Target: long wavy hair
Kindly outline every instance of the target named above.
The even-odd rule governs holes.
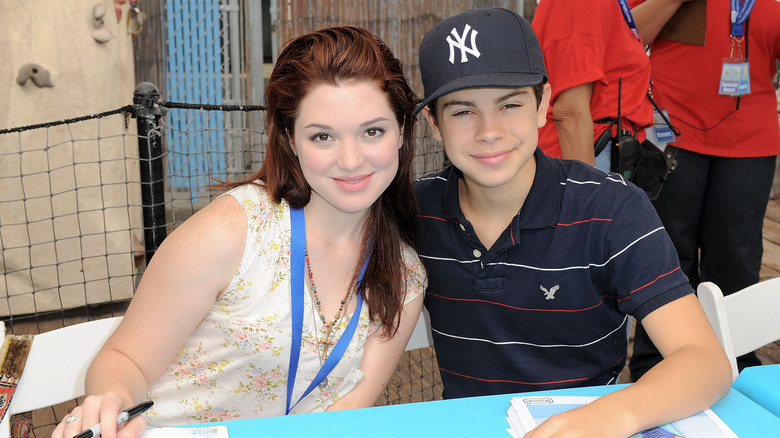
[[[293,208],[302,208],[309,203],[312,189],[305,179],[298,160],[291,147],[299,104],[311,89],[319,85],[337,85],[350,82],[373,82],[386,96],[400,126],[403,143],[399,151],[399,168],[391,184],[370,208],[362,239],[370,257],[367,268],[359,288],[369,308],[370,317],[381,321],[388,338],[396,333],[406,291],[405,268],[401,254],[401,242],[415,249],[416,228],[415,224],[416,206],[415,195],[412,185],[412,169],[414,154],[413,140],[415,97],[404,75],[401,63],[382,40],[365,29],[347,26],[322,29],[296,38],[288,42],[280,54],[267,84],[265,124],[268,136],[267,150],[261,169],[248,180],[222,184],[223,189],[250,183],[263,185],[277,204],[284,198]]]

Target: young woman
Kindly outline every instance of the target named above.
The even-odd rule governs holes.
[[[100,422],[104,437],[114,437],[117,413],[144,399],[153,400],[155,407],[118,430],[117,437],[138,436],[148,424],[156,426],[373,406],[392,374],[418,319],[427,278],[413,247],[415,203],[411,180],[414,96],[405,79],[401,64],[382,41],[364,29],[342,26],[314,32],[292,40],[280,54],[267,88],[267,153],[260,171],[247,181],[224,185],[231,190],[180,226],[162,244],[149,265],[122,322],[91,365],[87,378],[87,398],[55,429],[54,438],[69,437]]]

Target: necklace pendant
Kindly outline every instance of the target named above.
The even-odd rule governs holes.
[[[328,384],[328,380],[327,376],[319,383],[318,387],[321,391],[325,391],[327,388]]]

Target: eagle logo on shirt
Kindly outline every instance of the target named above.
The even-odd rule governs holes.
[[[540,289],[544,292],[544,295],[546,300],[550,300],[555,299],[555,295],[556,291],[561,287],[559,285],[555,285],[550,288],[549,290],[544,287],[545,286],[540,285]]]

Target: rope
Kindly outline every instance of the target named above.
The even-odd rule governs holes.
[[[99,118],[121,113],[123,114],[130,113],[134,113],[134,108],[132,105],[128,105],[121,108],[101,113],[57,121],[19,127],[0,130],[0,134],[13,133],[42,128],[47,128],[60,125],[75,123],[87,120]]]
[[[92,119],[100,118],[120,113],[125,114],[130,113],[135,114],[135,105],[127,105],[118,109],[96,114],[57,121],[0,130],[0,135],[42,128],[47,128],[60,125],[74,123]],[[216,111],[240,111],[244,112],[259,111],[265,111],[266,107],[262,105],[221,105],[190,103],[169,102],[159,101],[157,105],[170,109],[186,109]],[[422,103],[422,99],[417,99],[416,104]]]
[[[167,102],[161,101],[160,105],[167,108],[189,109],[204,110],[233,111],[242,111],[246,112],[253,111],[265,111],[267,107],[260,105],[223,105],[201,104],[182,103],[172,102]]]
[[[117,109],[101,113],[56,121],[38,124],[0,130],[0,134],[16,133],[34,129],[47,128],[60,125],[75,123],[92,119],[100,118],[120,113],[124,114],[129,113],[135,114],[135,109],[134,105],[127,105]],[[267,107],[260,105],[217,105],[207,104],[189,103],[167,102],[161,101],[157,103],[163,107],[170,109],[187,109],[217,111],[241,111],[245,112],[256,111],[265,111]]]

